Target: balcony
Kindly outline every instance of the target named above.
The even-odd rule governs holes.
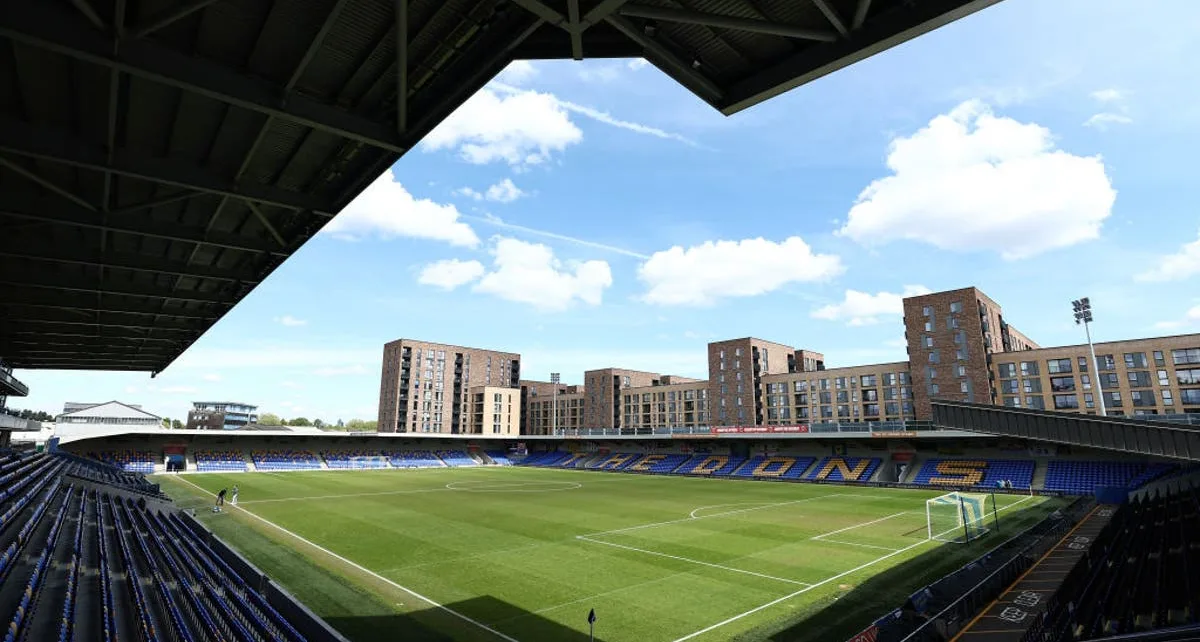
[[[15,378],[7,368],[0,370],[0,396],[6,396],[23,397],[28,395],[28,389],[27,385]]]

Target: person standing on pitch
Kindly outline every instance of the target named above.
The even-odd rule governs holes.
[[[231,505],[237,506],[238,500],[239,489],[237,485],[232,486]]]
[[[224,500],[227,493],[227,489],[223,488],[217,493],[216,500],[213,512],[221,512],[221,506],[224,504]]]

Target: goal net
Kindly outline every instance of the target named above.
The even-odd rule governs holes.
[[[952,492],[926,501],[926,508],[929,538],[934,540],[957,543],[965,543],[979,538],[989,531],[988,521],[997,519],[995,498],[992,494]]]

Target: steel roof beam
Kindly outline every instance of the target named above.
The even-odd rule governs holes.
[[[585,14],[580,22],[579,29],[581,32],[586,30],[590,27],[602,22],[625,4],[629,0],[602,0]]]
[[[854,31],[860,29],[864,24],[871,5],[871,0],[858,0],[852,22],[851,27]]]
[[[78,332],[63,331],[25,330],[6,328],[0,333],[0,337],[21,336],[34,337],[34,342],[44,337],[73,339],[131,341],[138,341],[169,343],[175,345],[181,345],[185,342],[179,339],[160,337],[149,337],[140,333],[136,335],[128,335],[120,333],[98,334],[86,334]],[[0,345],[7,339],[0,338]]]
[[[131,34],[133,38],[140,38],[160,29],[216,2],[218,0],[194,0],[193,2],[156,14],[134,29]]]
[[[53,314],[36,316],[25,314],[18,316],[10,316],[5,320],[6,328],[4,334],[8,333],[10,329],[18,329],[23,325],[35,326],[45,328],[49,331],[84,327],[141,331],[159,333],[182,333],[189,336],[199,335],[202,329],[196,324],[183,324],[164,321],[149,325],[139,322],[109,322],[79,321]],[[5,308],[4,304],[0,302],[0,308]]]
[[[730,115],[855,63],[971,14],[1000,2],[1000,0],[922,0],[921,2],[899,3],[891,10],[876,15],[850,38],[808,47],[784,58],[777,63],[731,85],[723,100],[713,101],[723,114]]]
[[[830,6],[827,0],[811,0],[842,37],[849,37],[849,30],[834,8]]]
[[[26,123],[9,118],[0,118],[0,150],[15,154],[103,172],[112,172],[133,178],[245,200],[252,200],[265,204],[295,210],[308,210],[327,217],[333,216],[327,203],[309,195],[255,183],[239,183],[215,176],[200,167],[165,158],[158,158],[141,154],[132,150],[114,150],[111,154],[101,147],[75,139],[65,132],[52,128]]]
[[[544,4],[539,0],[512,0],[512,2],[532,13],[540,18],[547,23],[569,31],[569,21],[565,16],[556,10]]]
[[[52,51],[81,60],[230,104],[394,152],[402,153],[408,150],[393,128],[296,93],[285,92],[278,86],[170,49],[146,40],[126,39],[114,54],[110,40],[90,27],[73,13],[64,11],[49,2],[0,3],[0,35],[27,45]]]
[[[215,232],[187,226],[143,220],[135,222],[130,221],[105,223],[95,216],[66,207],[50,207],[36,201],[19,203],[14,198],[0,203],[0,217],[6,216],[26,220],[38,221],[63,226],[97,230],[103,232],[113,232],[158,239],[191,243],[199,243],[215,247],[254,253],[267,253],[285,257],[291,253],[277,247],[272,243],[267,243],[251,238],[234,234]]]
[[[93,211],[97,211],[97,207],[91,203],[71,192],[55,184],[51,181],[40,176],[33,171],[3,157],[0,157],[0,165],[7,168],[14,173],[18,174],[52,192],[80,206]]]
[[[623,6],[618,12],[623,16],[661,20],[665,21],[722,28],[808,40],[832,42],[839,38],[835,32],[798,27],[761,20],[749,19],[685,10],[646,5],[634,4]]]
[[[583,60],[582,36],[582,32],[580,28],[580,17],[579,0],[567,0],[568,6],[568,29],[570,36],[570,43],[573,60]]]
[[[113,268],[157,275],[178,276],[254,285],[260,281],[255,274],[220,268],[185,264],[181,261],[127,254],[76,249],[68,251],[61,248],[38,248],[23,244],[0,244],[0,256],[21,260],[104,268]]]
[[[112,313],[126,315],[151,316],[164,316],[183,320],[213,322],[218,317],[213,314],[200,314],[195,311],[177,310],[163,311],[162,307],[156,303],[150,304],[112,303],[114,302],[98,303],[97,297],[89,295],[66,296],[62,295],[36,295],[32,296],[27,293],[20,293],[21,299],[7,301],[4,305],[15,307],[69,311],[92,314],[97,313]],[[0,295],[9,296],[14,293],[7,289],[0,288]]]
[[[124,286],[100,282],[96,283],[76,278],[65,278],[46,275],[44,271],[15,273],[7,272],[0,274],[0,285],[11,286],[7,290],[18,288],[107,295],[148,299],[177,301],[186,303],[211,304],[229,306],[233,303],[227,297],[216,294],[184,290],[170,291],[163,288]],[[1,302],[6,297],[0,297]]]
[[[723,90],[715,83],[682,60],[664,44],[646,35],[639,27],[622,16],[610,15],[606,20],[627,37],[644,48],[651,58],[664,64],[676,74],[680,81],[689,85],[696,91],[715,101],[720,99],[724,94]]]
[[[409,56],[409,7],[408,0],[395,0],[395,33],[397,88],[397,132],[402,135],[407,131],[408,123],[408,91],[409,85],[408,78]]]

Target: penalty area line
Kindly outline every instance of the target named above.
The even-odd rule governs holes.
[[[303,537],[240,506],[232,506],[247,515],[264,523],[344,563],[432,606],[509,642],[520,642],[514,638],[500,632],[478,621],[445,606],[413,590],[403,586],[342,556]],[[216,497],[213,493],[185,479],[181,480],[204,493]]]
[[[756,572],[693,559],[625,545],[595,539],[585,536],[575,536],[580,540],[589,542],[632,551],[676,560],[718,569],[734,572],[801,586],[811,586],[811,584]]]

